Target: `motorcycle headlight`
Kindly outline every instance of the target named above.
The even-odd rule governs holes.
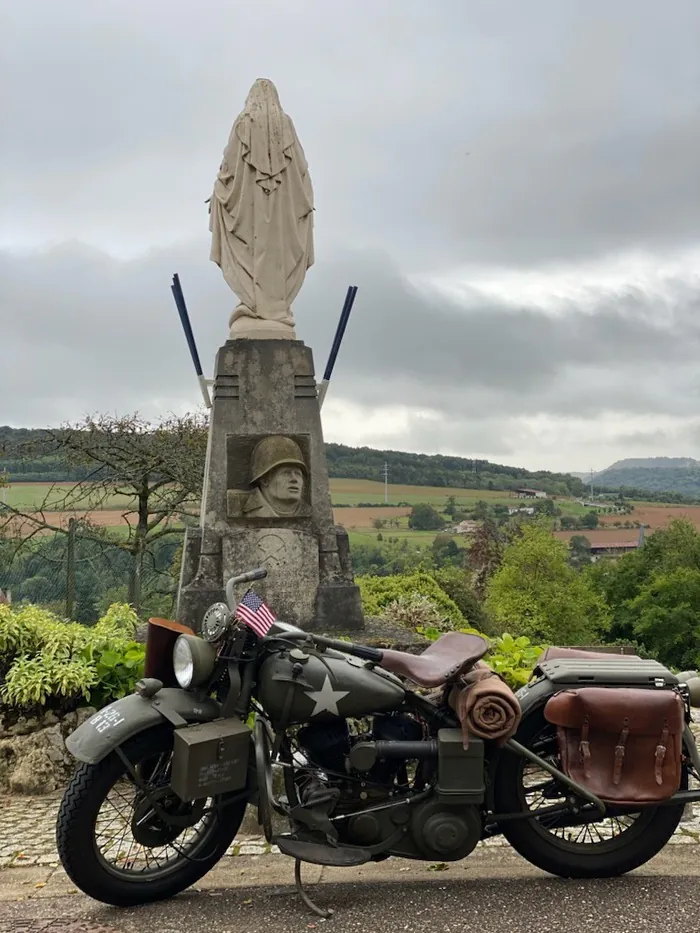
[[[176,679],[181,688],[196,687],[207,681],[213,672],[216,660],[216,651],[215,647],[197,636],[182,634],[176,640],[173,651],[173,666]]]

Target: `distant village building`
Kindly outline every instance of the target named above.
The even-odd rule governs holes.
[[[476,534],[480,526],[479,522],[472,520],[464,520],[457,524],[454,529],[455,533],[465,535],[471,535]]]
[[[544,499],[548,498],[548,494],[544,491],[526,488],[518,488],[512,491],[517,499]]]
[[[639,542],[613,542],[607,542],[592,544],[590,548],[591,560],[595,562],[601,559],[616,559],[639,548]]]
[[[532,507],[520,506],[522,507],[508,507],[508,512],[509,516],[520,513],[523,513],[531,516],[535,514],[535,509]]]

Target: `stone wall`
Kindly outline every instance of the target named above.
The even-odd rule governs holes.
[[[65,740],[70,733],[97,711],[88,707],[67,714],[60,718],[50,711],[40,717],[30,718],[22,717],[13,725],[5,727],[0,723],[0,791],[28,795],[41,795],[64,789],[77,764],[65,747]]]

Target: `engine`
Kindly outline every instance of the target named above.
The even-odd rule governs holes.
[[[399,714],[376,715],[372,722],[371,733],[363,736],[351,736],[346,719],[327,723],[311,724],[301,729],[297,737],[299,744],[311,763],[324,770],[340,775],[352,774],[348,759],[352,745],[358,741],[419,741],[422,737],[422,728],[419,723],[407,716]],[[362,777],[367,783],[385,785],[390,785],[405,766],[399,758],[394,760],[379,760],[369,772],[363,773]]]

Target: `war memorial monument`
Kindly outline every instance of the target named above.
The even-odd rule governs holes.
[[[347,533],[334,524],[312,350],[297,338],[292,306],[314,261],[314,195],[307,160],[290,117],[283,110],[274,84],[261,78],[251,88],[243,110],[234,122],[209,202],[210,254],[238,301],[230,315],[228,338],[218,351],[215,362],[208,444],[199,527],[186,530],[176,618],[196,629],[207,606],[221,598],[227,578],[260,565],[268,569],[268,579],[255,586],[282,619],[310,630],[357,630],[364,627],[359,589],[354,583]]]

